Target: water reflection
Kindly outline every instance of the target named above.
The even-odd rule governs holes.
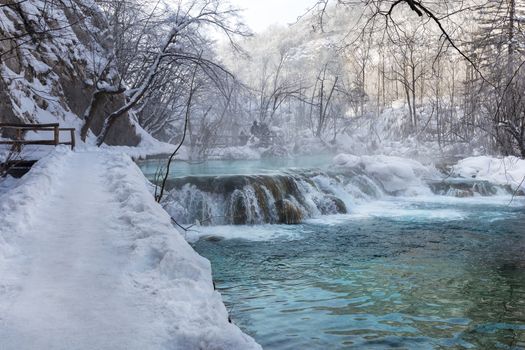
[[[172,165],[170,171],[170,178],[174,178],[183,176],[234,175],[271,174],[283,169],[298,168],[324,168],[331,164],[333,155],[327,155],[305,156],[301,156],[290,158],[275,158],[248,160],[209,160],[205,162],[201,162],[175,161]],[[150,159],[136,161],[148,179],[154,180],[155,175],[159,168],[166,165],[167,158],[155,159]]]
[[[516,241],[500,241],[499,255],[485,256],[482,267],[484,277],[479,279],[472,279],[464,291],[465,298],[471,299],[472,305],[467,311],[467,315],[475,321],[474,325],[465,333],[465,339],[481,348],[491,347],[516,349],[525,348],[525,248],[518,237]]]

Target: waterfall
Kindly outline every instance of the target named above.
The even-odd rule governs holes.
[[[198,223],[204,225],[233,224],[237,225],[250,224],[298,224],[304,219],[322,215],[348,213],[356,202],[368,201],[387,196],[402,196],[420,194],[431,194],[461,197],[498,195],[510,193],[510,189],[487,182],[468,179],[435,179],[407,184],[405,189],[397,184],[394,192],[385,182],[389,179],[378,178],[356,169],[338,173],[313,169],[309,170],[280,172],[272,175],[239,175],[182,177],[170,180],[168,185],[170,190],[165,203],[166,210],[181,224],[191,224]]]
[[[476,195],[487,196],[510,194],[512,191],[510,187],[497,185],[491,183],[487,181],[468,179],[459,179],[447,179],[439,181],[434,181],[428,182],[428,185],[434,194],[441,195],[459,197],[471,197]]]
[[[301,222],[305,218],[320,215],[346,213],[352,202],[352,196],[344,191],[344,184],[334,177],[318,173],[313,174],[283,173],[274,175],[248,175],[188,177],[172,180],[169,185],[171,189],[167,198],[166,207],[172,216],[181,222],[186,224],[198,222],[202,224],[251,224],[278,223],[295,224]]]

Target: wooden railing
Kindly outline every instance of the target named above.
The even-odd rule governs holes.
[[[75,146],[75,128],[60,128],[58,123],[46,124],[24,124],[4,123],[0,123],[0,130],[14,130],[14,138],[7,140],[0,140],[0,144],[12,145],[16,151],[20,151],[23,145],[51,145],[55,146],[63,144],[71,146],[73,150]],[[53,131],[53,139],[25,140],[25,133],[29,131]],[[60,141],[60,131],[68,131],[70,135],[70,141]]]

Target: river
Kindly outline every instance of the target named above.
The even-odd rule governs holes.
[[[326,175],[327,158],[319,157],[306,162],[302,160],[282,163],[216,161],[201,165],[176,164],[172,185],[182,187],[186,181],[204,192],[212,178],[221,183],[213,185],[224,190],[224,183],[234,186],[262,186],[273,177],[292,176],[305,200],[297,200],[297,207],[304,208],[313,199],[325,194],[330,201],[338,190],[346,210],[307,212],[297,225],[285,225],[262,215],[250,224],[235,225],[223,220],[192,228],[187,234],[197,252],[211,260],[215,282],[230,312],[232,320],[267,349],[382,349],[397,348],[420,349],[519,349],[525,346],[525,202],[519,197],[510,202],[510,195],[496,190],[466,198],[428,193],[415,196],[380,195],[369,193],[374,186],[341,180],[345,186],[334,186],[306,195],[300,184],[302,180],[314,187],[326,183],[326,179],[340,179],[340,175]],[[151,177],[152,162],[142,164],[145,173]],[[249,182],[232,181],[231,176],[249,177]],[[208,201],[225,201],[209,193]],[[355,195],[354,186],[364,193],[361,197]]]

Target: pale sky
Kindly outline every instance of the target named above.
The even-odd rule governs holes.
[[[246,23],[253,31],[260,32],[272,24],[279,24],[283,25],[296,22],[297,17],[305,13],[307,9],[315,4],[315,0],[231,0],[232,4],[244,10],[242,13]]]

